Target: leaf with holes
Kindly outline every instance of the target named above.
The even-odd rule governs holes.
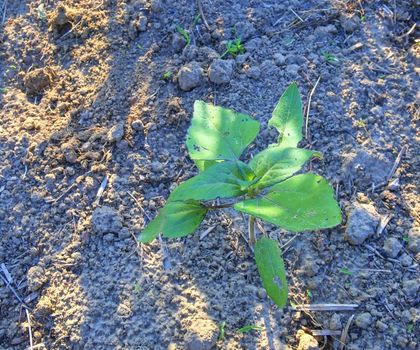
[[[169,198],[170,201],[193,199],[196,200],[209,200],[219,198],[228,198],[243,195],[247,190],[250,185],[254,183],[255,175],[249,166],[240,161],[228,161],[216,164],[178,186],[172,193]]]
[[[190,156],[194,161],[201,160],[207,161],[224,160],[238,160],[244,150],[255,138],[259,130],[259,122],[244,114],[236,113],[232,110],[217,106],[201,101],[196,101],[194,105],[194,113],[188,133],[186,143]],[[197,166],[204,170],[209,164],[198,162]]]
[[[148,243],[162,233],[164,237],[175,238],[185,236],[195,231],[204,218],[207,212],[207,208],[195,201],[168,201],[166,205],[160,210],[158,215],[147,226],[139,235],[138,240],[143,243]]]
[[[239,202],[234,205],[235,209],[260,218],[292,232],[298,232],[308,230],[315,230],[337,226],[341,221],[341,212],[339,206],[335,200],[333,191],[325,179],[314,174],[301,174],[290,178],[272,187],[267,194],[259,198],[251,199]]]
[[[321,158],[321,153],[305,149],[289,147],[285,148],[280,146],[271,146],[257,154],[250,162],[249,165],[259,180],[255,183],[254,188],[261,189],[271,186],[289,177],[301,169],[304,164],[313,157]]]
[[[254,247],[254,252],[257,268],[263,284],[270,298],[274,301],[276,305],[282,308],[286,305],[288,294],[288,290],[284,264],[280,248],[278,246],[277,242],[265,237],[263,237],[257,241]]]
[[[302,104],[300,94],[296,83],[292,83],[286,90],[281,97],[272,114],[272,117],[269,121],[269,126],[274,126],[279,131],[280,135],[278,141],[278,143],[284,147],[296,147],[302,138],[302,129],[303,123]]]

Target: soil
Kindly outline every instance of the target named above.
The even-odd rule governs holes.
[[[0,349],[28,349],[32,339],[33,349],[309,349],[341,349],[340,334],[349,326],[345,343],[348,349],[420,349],[419,264],[420,255],[418,114],[419,79],[416,67],[420,48],[416,39],[419,9],[417,1],[391,1],[201,0],[203,19],[196,1],[102,0],[49,1],[2,0],[0,59],[0,264]],[[322,152],[325,159],[308,164],[308,169],[325,176],[334,187],[344,215],[343,225],[323,232],[292,234],[266,224],[269,235],[283,247],[292,304],[357,304],[355,311],[294,311],[291,306],[280,311],[265,295],[249,248],[242,236],[246,229],[242,216],[228,210],[209,214],[195,235],[175,240],[156,241],[140,248],[133,238],[164,203],[171,189],[197,172],[183,145],[196,98],[249,114],[262,123],[262,131],[247,152],[247,158],[275,141],[278,134],[266,124],[280,95],[293,80],[298,82],[307,109],[309,95],[319,77],[309,108],[308,133],[302,145]],[[241,38],[247,51],[225,64],[217,60],[225,51],[226,40]],[[262,328],[241,334],[236,329],[252,324]],[[177,25],[189,31],[189,46],[178,32]],[[315,330],[329,330],[330,336],[313,337]],[[377,229],[387,218],[391,218],[384,229]],[[219,334],[224,323],[224,338]]]

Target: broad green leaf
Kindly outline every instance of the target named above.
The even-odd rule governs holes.
[[[321,154],[317,152],[305,149],[288,147],[286,148],[279,146],[271,146],[259,153],[250,161],[249,165],[259,180],[254,186],[259,189],[261,189],[275,184],[289,177],[301,169],[304,164],[314,156],[321,157]]]
[[[205,170],[209,168],[213,165],[217,163],[217,161],[211,160],[202,160],[197,159],[193,160],[200,172]]]
[[[138,236],[138,240],[143,243],[148,243],[162,233],[164,237],[174,238],[178,237],[182,237],[194,232],[204,218],[205,214],[207,213],[207,209],[199,203],[195,201],[168,201],[166,205],[160,210],[158,215],[147,226]]]
[[[306,230],[315,230],[337,226],[341,221],[341,211],[334,197],[333,189],[329,185],[325,179],[314,174],[301,174],[290,178],[272,187],[268,193],[260,198],[246,200],[235,204],[234,208],[238,210],[260,218],[292,232],[300,232]]]
[[[254,251],[256,263],[260,277],[269,297],[274,301],[276,305],[282,308],[286,305],[288,294],[288,290],[284,264],[280,248],[278,246],[277,242],[265,237],[263,237],[255,243]]]
[[[188,133],[186,143],[191,159],[211,161],[216,160],[237,160],[243,151],[254,139],[258,133],[259,129],[259,122],[244,114],[238,113],[228,109],[203,102],[204,101],[196,101],[194,105],[194,113]]]
[[[269,121],[269,126],[274,126],[279,131],[280,135],[278,141],[283,147],[296,147],[302,138],[302,129],[303,123],[302,104],[300,94],[296,83],[292,83],[286,90],[281,97],[272,114],[272,117]]]
[[[231,160],[214,165],[178,186],[172,193],[169,198],[170,201],[191,199],[198,200],[207,200],[219,198],[224,198],[235,197],[244,194],[252,183],[255,176],[249,166],[240,161],[232,162]]]

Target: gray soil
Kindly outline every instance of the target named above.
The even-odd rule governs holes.
[[[412,27],[419,18],[418,1],[391,1],[201,0],[204,22],[196,1],[103,0],[48,1],[2,0],[0,22],[0,248],[0,349],[29,349],[31,339],[35,349],[341,349],[340,336],[349,350],[420,349],[419,270],[420,249],[418,119],[419,79],[415,64],[419,57],[418,29]],[[328,303],[358,305],[354,311],[296,311],[290,306],[280,311],[265,295],[249,248],[242,236],[246,229],[241,215],[221,210],[207,217],[196,234],[182,239],[157,241],[148,246],[138,247],[134,237],[162,205],[173,187],[197,172],[183,144],[196,98],[247,113],[262,123],[262,131],[245,156],[249,157],[276,140],[277,133],[266,125],[279,96],[292,81],[297,81],[307,109],[310,92],[320,77],[310,103],[308,133],[301,145],[323,152],[324,160],[311,162],[307,169],[325,176],[334,188],[343,211],[343,225],[323,232],[292,234],[266,224],[269,235],[283,247],[292,305]],[[220,61],[227,40],[242,38],[247,53]],[[177,32],[177,24],[190,32],[190,46]],[[236,331],[247,324],[262,327],[244,334]],[[327,330],[328,336],[313,336],[318,330]],[[224,338],[218,335],[224,322]]]

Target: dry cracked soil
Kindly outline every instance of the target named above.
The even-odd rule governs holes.
[[[420,246],[419,212],[419,76],[419,1],[279,0],[118,0],[1,0],[0,5],[0,349],[179,349],[198,350],[221,349],[396,349],[420,350],[419,272]],[[332,185],[343,212],[343,224],[333,229],[295,235],[266,224],[265,229],[283,247],[290,288],[290,305],[280,310],[265,295],[249,248],[242,236],[246,229],[241,215],[222,209],[205,218],[197,233],[181,239],[156,241],[147,246],[138,246],[135,236],[164,203],[173,187],[197,172],[184,144],[194,101],[199,99],[246,113],[262,123],[262,131],[244,157],[250,157],[276,140],[277,133],[266,125],[281,92],[294,80],[298,83],[309,120],[302,146],[322,151],[324,159],[311,162],[306,169],[325,176]],[[298,311],[302,304],[356,304],[353,310]],[[222,57],[227,41],[240,38],[246,52]],[[237,330],[247,325],[257,326],[246,333]]]

